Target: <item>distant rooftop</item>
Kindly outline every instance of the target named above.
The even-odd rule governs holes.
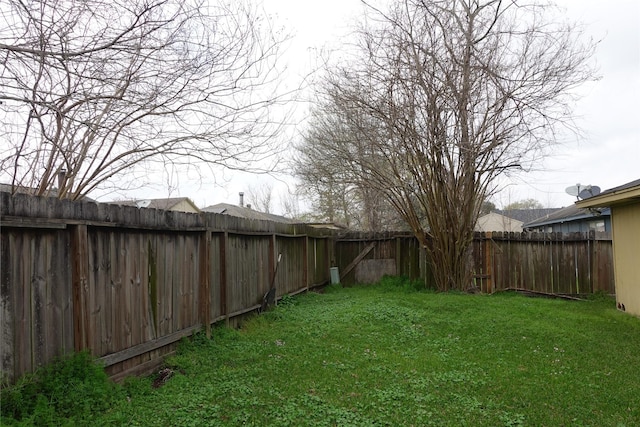
[[[15,194],[24,194],[35,195],[38,189],[19,185],[4,184],[0,183],[0,191]],[[52,188],[45,191],[45,194],[43,194],[43,197],[58,197],[58,188]],[[85,201],[96,202],[92,198],[85,196],[79,199]]]
[[[152,209],[171,210],[178,205],[185,202],[192,207],[194,211],[198,212],[200,209],[187,197],[179,197],[175,198],[168,198],[150,199],[132,200],[116,201],[111,203],[119,204],[125,206],[143,207]]]
[[[250,219],[265,220],[275,222],[296,224],[300,223],[300,221],[288,218],[283,216],[261,212],[250,208],[224,203],[221,203],[209,206],[202,209],[203,212],[209,212],[243,218]]]
[[[610,209],[602,209],[597,211],[586,208],[580,208],[575,205],[571,205],[560,209],[557,209],[549,215],[537,219],[524,224],[522,228],[534,228],[554,224],[591,218],[598,216],[610,216]]]
[[[545,208],[543,209],[519,209],[499,210],[495,210],[494,212],[513,219],[520,221],[526,225],[529,222],[542,218],[546,217],[561,209],[559,208]]]

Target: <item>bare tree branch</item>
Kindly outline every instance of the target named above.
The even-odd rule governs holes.
[[[287,37],[248,1],[106,0],[65,1],[59,0],[10,0],[1,12],[0,47],[3,69],[0,73],[0,112],[5,143],[0,148],[0,177],[9,178],[14,185],[35,188],[37,194],[46,194],[57,185],[58,173],[66,171],[58,196],[74,199],[140,168],[151,167],[156,163],[166,165],[219,165],[229,168],[264,171],[272,169],[278,153],[284,149],[278,138],[286,124],[288,103],[295,95],[296,88],[285,90],[279,79],[281,70],[276,67],[281,48]]]

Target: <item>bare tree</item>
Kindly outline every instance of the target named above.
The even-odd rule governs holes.
[[[0,14],[0,52],[3,68],[0,74],[0,106],[3,142],[0,148],[0,177],[11,180],[13,185],[35,188],[35,194],[45,194],[59,183],[58,196],[75,199],[118,177],[120,181],[138,182],[147,168],[196,168],[214,165],[251,170],[253,162],[272,158],[278,149],[275,139],[283,127],[280,119],[273,115],[288,95],[277,85],[279,72],[275,66],[284,37],[249,1],[163,0],[9,0],[3,2]]]
[[[280,200],[280,208],[284,216],[289,218],[296,219],[303,221],[305,216],[301,211],[298,195],[291,191],[285,190],[280,193],[279,202]]]
[[[580,31],[575,25],[547,20],[544,6],[497,0],[400,0],[387,11],[368,5],[368,16],[359,31],[352,55],[328,68],[326,80],[318,92],[328,112],[349,128],[350,138],[336,138],[323,149],[326,156],[341,159],[351,182],[358,182],[382,195],[402,216],[427,251],[437,288],[442,290],[467,288],[473,281],[468,252],[482,202],[493,192],[496,177],[513,168],[526,168],[556,140],[556,131],[563,127],[572,128],[571,116],[572,90],[595,76],[589,64],[595,44],[580,42]]]
[[[543,207],[542,203],[535,199],[529,198],[530,199],[525,199],[513,202],[504,207],[504,211],[519,209],[542,209]]]
[[[248,200],[250,205],[255,209],[261,212],[268,213],[272,213],[273,207],[273,186],[268,183],[264,183],[254,186],[250,186],[247,192]]]
[[[326,152],[322,143],[324,134],[316,114],[312,122],[316,125],[310,127],[309,132],[305,136],[302,143],[297,146],[297,154],[294,160],[292,169],[299,180],[297,192],[311,202],[312,215],[315,221],[338,223],[350,227],[355,208],[353,201],[353,187],[342,169],[338,160]]]
[[[379,191],[358,177],[353,176],[355,163],[351,158],[365,155],[367,148],[357,143],[362,140],[357,127],[351,126],[336,109],[334,105],[318,100],[307,129],[300,143],[296,146],[297,152],[293,169],[300,182],[297,190],[311,201],[316,219],[343,224],[349,228],[367,231],[398,230],[402,228],[403,222],[392,207]]]

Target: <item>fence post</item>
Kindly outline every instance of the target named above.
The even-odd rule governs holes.
[[[402,276],[404,272],[404,270],[402,267],[402,260],[401,253],[402,249],[401,240],[400,236],[396,236],[395,239],[395,255],[396,271],[396,275],[398,276]],[[410,270],[407,275],[408,278],[411,274]]]
[[[72,270],[73,325],[74,349],[78,352],[88,348],[90,339],[89,323],[87,305],[87,294],[89,265],[88,242],[88,236],[87,225],[82,224],[71,227],[71,235],[72,254],[71,258]]]
[[[491,232],[483,232],[485,247],[485,264],[484,268],[486,279],[487,293],[493,293],[493,286],[492,273],[493,275],[492,266],[492,253],[493,247],[491,243],[492,236]]]
[[[221,315],[225,315],[226,325],[229,326],[229,319],[227,283],[227,255],[229,236],[227,230],[222,233],[220,244],[220,303]]]
[[[309,279],[309,237],[307,234],[304,238],[303,249],[303,278],[305,285],[307,291],[308,291],[310,282]]]
[[[211,232],[207,229],[201,237],[200,247],[199,266],[200,285],[199,294],[199,312],[200,322],[204,327],[207,338],[210,338],[211,334],[211,326],[210,303],[211,299],[210,284],[210,258],[211,236]]]
[[[271,234],[269,241],[269,245],[268,249],[269,253],[268,258],[268,284],[276,288],[275,276],[277,259],[278,255],[276,253],[276,234]],[[274,299],[277,305],[277,293],[278,295],[277,288],[274,295]]]

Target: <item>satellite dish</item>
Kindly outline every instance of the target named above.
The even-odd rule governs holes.
[[[579,194],[581,190],[580,189],[580,184],[575,184],[577,185],[568,187],[565,189],[566,193],[572,196],[578,197]]]
[[[565,190],[568,195],[574,196],[578,199],[584,199],[589,198],[595,196],[599,194],[601,190],[598,186],[587,185],[583,185],[578,183],[574,186],[567,187]]]
[[[136,201],[136,206],[139,208],[144,208],[148,207],[151,203],[151,200],[138,200],[140,201]]]
[[[594,186],[588,185],[590,186],[586,186],[582,191],[581,190],[577,197],[581,199],[586,199],[595,196],[599,194],[601,190],[599,186]]]

